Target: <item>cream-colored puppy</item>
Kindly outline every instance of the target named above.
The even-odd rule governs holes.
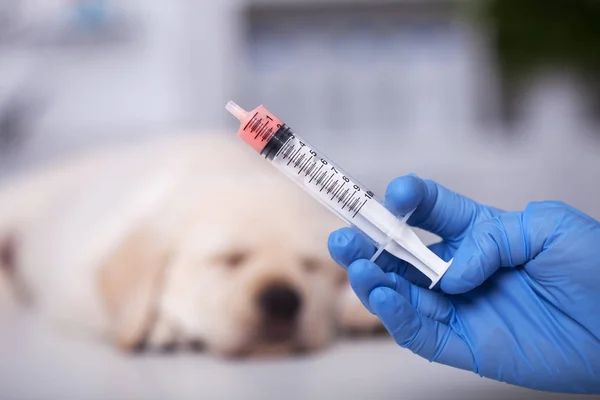
[[[342,225],[340,221],[235,138],[209,134],[184,134],[102,149],[11,180],[0,191],[0,303],[7,305],[30,304],[46,318],[107,337],[122,349],[157,348],[200,343],[222,356],[319,349],[330,343],[340,330],[371,331],[380,327],[376,318],[367,312],[350,290],[343,270],[332,262],[326,247],[328,233]]]

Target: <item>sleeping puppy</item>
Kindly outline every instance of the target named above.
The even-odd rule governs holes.
[[[326,247],[328,233],[342,226],[339,220],[236,139],[214,134],[183,134],[97,150],[11,180],[0,189],[0,305],[13,306],[28,305],[53,322],[106,338],[123,350],[178,348],[199,344],[215,354],[226,356],[281,354],[315,350],[326,346],[343,331],[370,332],[381,328],[377,319],[366,310],[351,291],[343,270],[332,262]]]

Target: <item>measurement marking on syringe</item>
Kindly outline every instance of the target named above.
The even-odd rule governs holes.
[[[345,208],[350,201],[354,196],[356,193],[355,191],[345,202],[342,208],[343,209]]]
[[[310,159],[307,159],[302,167],[299,169],[298,174],[299,175],[301,174],[309,163],[310,161]]]
[[[264,141],[270,139],[272,137],[273,133],[273,129],[271,126],[262,136],[262,140]]]
[[[353,212],[356,208],[360,201],[360,199],[356,198],[355,198],[350,205],[348,209],[349,212]]]
[[[279,151],[277,157],[292,169],[297,171],[297,175],[304,174],[306,184],[310,185],[321,193],[329,198],[329,201],[337,201],[342,211],[352,213],[352,218],[355,218],[363,207],[369,200],[368,193],[365,202],[360,194],[361,190],[355,185],[345,176],[341,175],[334,166],[329,165],[327,161],[318,157],[315,152],[308,147],[301,145],[293,141],[288,141]]]
[[[340,203],[345,197],[349,191],[349,189],[345,189],[347,190],[342,194],[338,200],[338,203]]]
[[[316,186],[322,185],[321,184],[324,180],[327,175],[327,172],[323,172],[319,178],[318,179],[316,183]]]
[[[269,124],[268,120],[263,123],[258,130],[256,136],[255,134],[255,139],[259,137],[261,137],[261,140],[264,140],[269,137],[269,135],[264,133],[268,133],[270,131],[269,127],[268,123]]]
[[[321,170],[323,166],[322,164],[317,171],[313,174],[312,175],[310,180],[309,181],[310,184],[314,178],[318,175]]]
[[[328,195],[332,193],[331,192],[335,190],[339,182],[337,179],[330,187],[327,193]],[[333,201],[333,198],[332,199]]]
[[[316,166],[316,164],[314,161],[309,168],[308,168],[306,172],[305,177],[309,175],[313,170]]]
[[[290,164],[294,159],[298,153],[299,153],[301,149],[299,149],[301,148],[297,149],[296,153],[291,157],[290,158],[290,159],[287,164],[287,165],[291,165]]]
[[[280,154],[284,153],[285,152],[288,147],[289,149],[290,143],[291,141],[289,140],[285,142],[285,143],[278,151],[275,155],[274,158],[278,158]]]
[[[249,125],[250,125],[252,121],[254,121],[256,117],[258,114],[258,112],[256,112],[253,116],[248,122],[243,129],[244,130],[246,130]]]
[[[304,160],[306,156],[304,154],[300,157],[299,157],[295,163],[295,168],[299,168],[298,167]]]
[[[294,168],[296,168],[298,164],[298,160],[299,158],[303,158],[305,156],[302,152],[301,154],[301,148],[299,148],[296,152],[291,158],[290,161],[294,163]],[[300,157],[301,156],[303,157]]]
[[[357,210],[354,214],[352,218],[355,218],[364,206],[368,201],[368,200],[367,198]]]
[[[322,172],[322,174],[321,172],[319,176],[318,174],[318,177],[314,184],[318,187],[326,174],[326,172]]]
[[[289,157],[289,156],[293,151],[295,146],[293,145],[291,145],[287,147],[283,153],[283,155],[282,159],[284,160]]]
[[[331,194],[332,190],[334,190],[334,189],[339,181],[337,180],[334,181],[330,183],[332,184],[329,185],[327,193],[328,195]]]
[[[320,191],[321,193],[324,190],[332,179],[334,175],[330,175],[330,176],[327,181],[323,184],[323,186]]]
[[[331,200],[334,200],[343,188],[345,184],[345,181],[337,190],[332,197]]]
[[[268,125],[268,122],[264,122],[266,123],[262,124],[262,119],[258,121],[260,125],[259,125],[258,129],[259,128],[256,132],[254,139],[259,138],[257,137],[262,136],[262,132],[265,130]]]
[[[340,197],[338,201],[338,203],[345,200],[347,195],[348,195],[349,191],[349,189],[346,189],[345,191]]]
[[[259,127],[262,122],[262,119],[258,119],[252,126],[250,130],[252,132],[253,132]],[[256,135],[255,138],[257,137]]]

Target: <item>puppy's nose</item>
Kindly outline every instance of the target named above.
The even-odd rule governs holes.
[[[301,306],[301,298],[297,291],[290,287],[285,285],[274,285],[266,288],[259,297],[259,305],[264,314],[268,317],[280,320],[291,320],[295,318],[299,311]]]

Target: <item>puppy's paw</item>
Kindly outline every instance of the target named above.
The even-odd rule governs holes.
[[[164,318],[159,318],[153,326],[148,336],[145,341],[145,350],[152,352],[170,353],[179,349],[182,345],[180,338],[175,329],[171,326],[168,323]]]
[[[15,237],[10,235],[4,236],[0,235],[0,308],[5,309],[16,309],[21,303],[25,303],[27,298],[24,286],[21,282],[17,273],[16,260],[16,241]]]
[[[379,318],[368,311],[349,286],[343,290],[339,325],[342,333],[352,335],[369,335],[384,332],[385,329]]]
[[[5,310],[12,310],[17,308],[18,304],[15,297],[13,292],[13,288],[10,281],[4,273],[0,269],[0,309]]]

